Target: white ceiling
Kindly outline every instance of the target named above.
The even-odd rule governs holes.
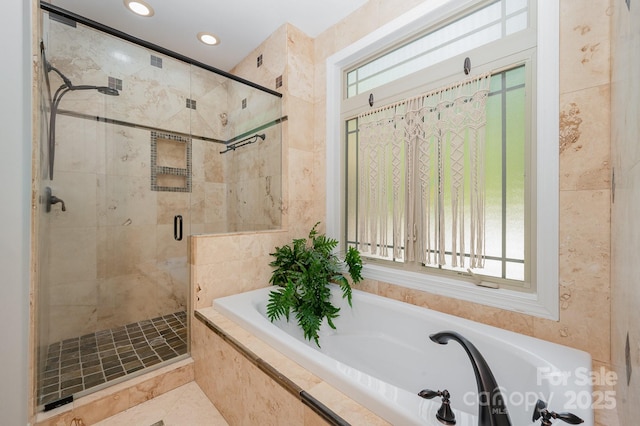
[[[225,71],[229,71],[278,28],[287,21],[313,38],[364,4],[367,0],[164,0],[146,0],[155,10],[154,16],[146,18],[135,15],[125,7],[123,0],[49,0],[52,4],[105,25]],[[197,32],[209,32],[216,35],[221,41],[217,46],[207,46],[197,40]]]

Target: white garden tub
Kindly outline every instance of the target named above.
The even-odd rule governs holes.
[[[422,389],[447,390],[451,393],[451,404],[458,426],[478,426],[478,393],[475,376],[468,355],[460,344],[454,341],[440,346],[429,339],[430,334],[452,330],[463,336],[479,350],[489,365],[501,389],[513,426],[533,425],[532,417],[538,398],[546,402],[550,411],[561,412],[569,411],[581,417],[587,426],[593,425],[592,392],[590,377],[591,356],[584,352],[512,332],[360,291],[353,290],[353,309],[341,298],[339,288],[335,287],[333,303],[341,307],[340,317],[335,320],[337,331],[325,326],[320,333],[320,348],[305,340],[293,317],[289,323],[283,320],[271,323],[266,316],[267,294],[275,289],[271,287],[214,300],[215,308],[278,350],[375,413],[395,425],[442,425],[436,418],[441,398],[426,400],[417,395]]]

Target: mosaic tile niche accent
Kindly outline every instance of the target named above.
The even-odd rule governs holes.
[[[192,140],[178,135],[153,131],[151,133],[151,189],[155,191],[178,192],[191,192],[192,184]]]

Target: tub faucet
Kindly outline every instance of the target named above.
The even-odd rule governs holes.
[[[444,331],[430,335],[430,339],[439,344],[447,344],[449,340],[455,340],[464,348],[471,362],[475,374],[477,385],[479,401],[479,405],[478,426],[512,426],[511,421],[499,387],[487,363],[476,347],[464,337],[457,333],[452,331]]]

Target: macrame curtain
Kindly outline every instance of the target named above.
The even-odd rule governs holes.
[[[451,266],[477,268],[483,266],[484,252],[485,197],[484,186],[484,133],[486,121],[486,102],[489,90],[490,74],[485,74],[451,86],[362,113],[358,117],[359,144],[358,165],[358,250],[388,258],[391,254],[394,260],[416,261],[427,264],[446,265],[446,252],[450,253]]]

